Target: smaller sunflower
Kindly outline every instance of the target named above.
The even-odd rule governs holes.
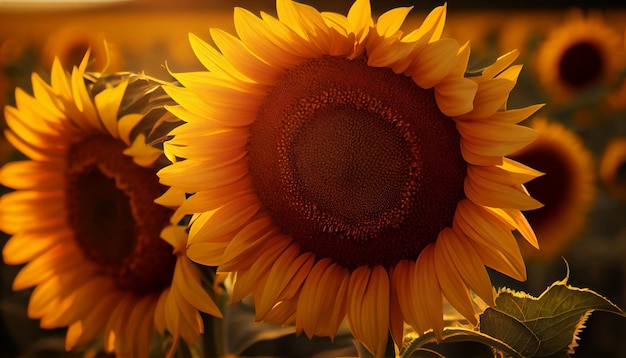
[[[92,62],[89,69],[93,71],[104,71],[105,69],[110,73],[121,70],[123,66],[123,55],[116,45],[102,40],[105,38],[103,34],[81,26],[70,25],[61,28],[49,35],[42,49],[41,59],[43,68],[50,68],[56,57],[68,69],[80,64],[85,53],[89,49],[92,56]]]
[[[163,106],[171,101],[162,90],[161,84],[143,75],[122,73],[106,76],[96,73],[85,73],[90,51],[79,65],[67,74],[58,60],[54,61],[49,85],[36,74],[32,76],[33,96],[18,88],[16,92],[16,107],[5,107],[8,129],[5,133],[8,141],[31,160],[9,163],[0,169],[0,184],[16,190],[0,197],[0,229],[12,236],[3,248],[3,261],[8,264],[26,264],[13,281],[13,290],[20,290],[35,286],[28,307],[28,317],[39,320],[43,328],[67,327],[66,350],[79,349],[102,337],[105,351],[124,357],[148,357],[155,329],[163,335],[167,330],[173,339],[169,353],[173,355],[180,337],[192,344],[204,330],[199,310],[218,316],[219,311],[202,285],[199,271],[186,256],[187,235],[184,227],[169,223],[173,211],[153,202],[166,190],[155,177],[163,151],[146,144],[146,136],[156,123],[167,121],[167,113]]]
[[[620,81],[613,92],[607,95],[607,99],[606,101],[609,107],[614,110],[626,110],[626,65],[625,63],[621,74]],[[624,36],[624,50],[626,53],[626,29],[625,27]]]
[[[623,49],[621,38],[612,28],[608,26],[598,14],[590,14],[586,16],[578,11],[573,11],[568,19],[560,26],[553,29],[539,47],[536,53],[535,63],[538,80],[548,93],[553,101],[561,104],[593,87],[601,85],[608,85],[615,80],[615,74],[620,68],[623,61],[622,55]]]
[[[620,138],[617,138],[608,143],[601,158],[599,168],[599,174],[600,178],[607,189],[613,196],[619,200],[626,201],[626,140],[625,136]]]
[[[595,180],[592,156],[579,136],[559,123],[549,122],[546,118],[540,117],[533,120],[529,125],[540,133],[539,138],[527,147],[510,155],[511,158],[546,173],[525,185],[532,196],[544,203],[544,207],[528,212],[525,215],[534,229],[541,247],[540,251],[524,244],[520,245],[524,256],[528,258],[552,258],[561,253],[584,227],[587,213],[595,196]]]

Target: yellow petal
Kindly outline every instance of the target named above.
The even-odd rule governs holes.
[[[286,251],[277,259],[267,275],[267,283],[263,286],[263,290],[261,294],[255,296],[256,319],[261,320],[277,302],[277,298],[288,285],[294,285],[300,288],[311,269],[314,262],[314,257],[313,253],[308,252],[300,254],[294,250]]]
[[[495,79],[479,83],[478,88],[474,102],[474,109],[460,118],[464,120],[473,119],[481,119],[492,115],[504,106],[511,90],[514,88],[516,82],[506,79],[497,78]]]
[[[443,327],[443,303],[441,293],[442,291],[437,279],[436,268],[434,258],[434,245],[430,244],[423,249],[418,258],[414,267],[414,271],[411,276],[411,283],[413,284],[412,291],[418,293],[421,299],[417,300],[415,308],[419,326],[414,328],[424,331],[432,329],[438,341],[442,341]]]
[[[437,7],[430,12],[420,27],[406,36],[402,41],[417,41],[423,38],[426,42],[430,42],[439,40],[442,34],[445,23],[447,8],[447,3],[442,6]]]
[[[478,324],[473,307],[472,301],[467,288],[456,266],[459,262],[455,262],[448,249],[455,244],[456,238],[451,228],[444,228],[440,233],[434,245],[434,259],[436,275],[442,293],[450,304],[460,313],[474,325]]]
[[[181,205],[186,199],[185,192],[177,188],[169,188],[165,193],[155,200],[155,203],[159,203],[157,204],[168,207],[177,207]]]
[[[58,58],[56,57],[54,58],[52,67],[51,72],[51,86],[56,90],[59,95],[67,100],[72,100],[72,87],[70,82],[70,78],[63,68],[63,67]]]
[[[189,41],[195,55],[205,68],[210,71],[219,73],[223,75],[230,76],[238,80],[250,82],[252,80],[244,75],[234,66],[229,62],[226,59],[219,51],[202,40],[191,32],[189,35]]]
[[[33,97],[20,88],[15,89],[15,98],[16,106],[22,114],[18,117],[23,121],[25,121],[24,125],[28,126],[32,130],[44,134],[51,134],[58,135],[63,124],[59,123],[67,116],[57,107],[60,104],[51,99],[48,91],[39,91],[47,94],[43,98]],[[33,78],[38,78],[38,76],[33,76]],[[27,121],[23,120],[28,117]]]
[[[70,117],[71,120],[87,131],[95,130],[100,132],[104,129],[103,127],[95,106],[89,93],[86,87],[83,75],[84,73],[75,68],[71,77],[74,101],[80,113]]]
[[[69,351],[76,347],[82,347],[89,342],[93,341],[97,335],[102,334],[105,325],[110,316],[111,312],[119,300],[119,295],[114,291],[109,291],[109,293],[101,297],[83,319],[75,322],[69,326],[66,336],[65,348]]]
[[[244,76],[253,80],[257,83],[264,84],[271,84],[275,83],[282,69],[277,68],[273,63],[268,63],[262,60],[249,50],[243,42],[238,38],[220,29],[211,29],[210,32],[212,38],[222,54],[228,61],[235,68]]]
[[[274,34],[269,26],[263,21],[245,9],[238,7],[234,9],[234,23],[237,34],[250,51],[260,58],[265,62],[273,64],[282,68],[289,68],[302,61],[301,57],[285,49],[291,48],[283,38]]]
[[[130,114],[120,117],[118,123],[118,128],[119,138],[123,140],[126,145],[130,145],[130,134],[137,124],[143,119],[143,115],[139,114]]]
[[[348,22],[348,26],[347,30],[351,33],[357,34],[357,39],[363,39],[368,34],[369,28],[373,26],[373,22],[371,14],[371,6],[369,0],[356,0],[351,7],[348,12],[347,18]]]
[[[438,106],[442,113],[450,117],[455,117],[470,112],[473,108],[473,102],[477,91],[478,85],[472,80],[465,78],[455,78],[451,79],[445,79],[437,84],[435,87],[435,98]]]
[[[507,185],[514,185],[523,184],[544,174],[520,163],[518,163],[508,158],[503,158],[503,164],[496,166],[486,166],[470,165],[467,170],[478,178],[482,178],[488,181],[501,183]]]
[[[170,293],[171,287],[166,287],[161,293],[156,303],[154,318],[155,327],[158,333],[163,336],[166,328],[165,317],[165,302]]]
[[[226,203],[250,194],[254,192],[249,176],[247,176],[236,182],[228,184],[222,187],[203,191],[194,194],[190,196],[180,204],[180,208],[177,210],[182,214],[192,214],[210,211],[218,208]]]
[[[202,161],[188,160],[177,162],[162,169],[157,173],[162,184],[177,187],[181,190],[190,193],[206,190],[223,186],[237,181],[244,177],[248,171],[248,166],[246,161],[238,157],[229,162],[220,163],[217,167],[211,166]]]
[[[457,206],[457,210],[454,217],[453,224],[453,228],[458,235],[463,235],[471,241],[485,264],[507,275],[519,280],[525,280],[526,274],[524,261],[521,256],[517,242],[507,225],[497,218],[490,214],[483,208],[467,199],[463,199]]]
[[[466,73],[471,51],[470,43],[469,41],[462,45],[457,52],[455,64],[451,70],[448,76],[453,76],[457,78],[464,77]]]
[[[483,69],[481,76],[477,77],[476,80],[481,82],[487,80],[494,78],[506,68],[510,66],[515,60],[519,55],[519,50],[515,49],[499,57],[496,62],[489,66]]]
[[[347,312],[348,320],[351,330],[356,338],[363,343],[366,348],[376,356],[381,356],[385,353],[389,328],[389,308],[390,286],[388,273],[382,266],[378,265],[371,269],[366,266],[361,266],[354,270],[351,274],[348,291],[348,301]]]
[[[175,137],[168,141],[167,140],[166,145],[173,154],[181,158],[198,159],[198,160],[214,158],[219,155],[227,155],[232,153],[245,151],[250,134],[248,128],[229,128],[218,130],[210,130],[202,129],[203,133],[198,131],[200,126],[193,124],[186,124],[183,133],[182,130],[169,134]],[[204,140],[203,145],[195,146],[186,145],[188,140],[192,138],[195,140]]]
[[[344,269],[337,265],[332,263],[330,259],[326,258],[317,262],[311,270],[299,296],[296,313],[296,333],[304,331],[308,338],[312,338],[312,336],[329,336],[333,339],[346,313],[346,296],[350,274]]]
[[[199,272],[196,267],[190,263],[185,255],[178,258],[174,273],[173,282],[174,287],[180,291],[181,296],[195,308],[221,319],[222,315],[219,309],[212,299],[201,285],[201,277]]]
[[[462,136],[467,138],[468,144],[475,144],[477,147],[482,146],[487,146],[492,143],[492,145],[507,145],[513,148],[520,146],[522,147],[529,144],[539,136],[539,132],[529,127],[509,123],[480,121],[457,121],[457,127]],[[508,154],[510,153],[502,152]]]
[[[294,2],[290,0],[276,0],[276,8],[279,19],[293,30],[302,38],[316,44],[321,52],[328,47],[329,36],[328,27],[325,23],[321,15],[316,9],[311,6]]]
[[[414,62],[411,68],[407,72],[420,87],[427,89],[436,85],[445,77],[446,77],[456,63],[456,55],[459,49],[459,45],[457,41],[453,39],[445,39],[430,43],[414,58]]]
[[[40,191],[50,190],[54,190],[63,186],[63,176],[58,173],[62,173],[63,163],[60,161],[48,161],[44,162],[36,161],[19,161],[15,162],[7,162],[0,170],[0,183],[5,186],[15,189],[21,190],[36,189]]]
[[[220,264],[220,268],[224,267],[224,271],[229,271],[226,269],[234,270],[235,267],[239,269],[249,269],[254,263],[258,259],[262,256],[263,251],[270,247],[278,249],[284,249],[292,243],[293,239],[289,236],[284,234],[279,234],[275,229],[270,231],[259,233],[254,233],[254,236],[251,236],[238,233],[233,239],[222,256],[222,261]],[[237,247],[245,247],[245,249],[237,250]]]
[[[470,242],[459,237],[453,229],[445,228],[442,232],[446,232],[446,240],[440,242],[438,238],[436,245],[440,247],[443,256],[445,256],[449,264],[453,264],[456,268],[456,270],[467,286],[471,288],[486,303],[492,306],[495,305],[493,294],[493,290],[489,276],[477,252]]]
[[[261,205],[256,194],[250,194],[234,200],[213,211],[202,213],[200,217],[194,221],[191,225],[189,233],[189,243],[207,240],[240,230],[253,216],[259,209]],[[270,224],[265,224],[266,228]]]
[[[401,7],[395,8],[384,13],[379,16],[377,20],[376,27],[377,32],[380,36],[389,37],[395,34],[399,30],[410,11],[412,10],[413,6],[409,7]]]
[[[531,245],[537,249],[539,249],[539,244],[536,236],[531,226],[521,211],[513,209],[509,209],[493,208],[486,207],[485,209],[492,212],[497,218],[508,224],[513,228],[517,229],[520,233]]]
[[[283,253],[288,251],[298,253],[301,251],[296,244],[292,244],[287,247],[275,245],[276,246],[267,246],[260,256],[260,258],[253,263],[249,270],[238,270],[237,275],[231,298],[231,303],[238,302],[246,296],[251,293],[254,287],[259,286],[259,279],[266,276],[269,269],[273,264]],[[220,269],[218,266],[218,272]]]
[[[102,121],[102,123],[111,136],[115,138],[119,138],[118,129],[118,111],[128,85],[128,80],[127,80],[114,87],[110,87],[105,89],[96,95],[94,99],[98,114]]]
[[[124,322],[122,330],[126,332],[123,339],[119,341],[127,347],[122,350],[130,352],[131,355],[140,356],[145,356],[149,355],[151,348],[151,344],[154,331],[153,324],[156,301],[153,296],[148,295],[132,307],[132,311],[126,323]]]
[[[404,319],[399,297],[400,294],[404,294],[404,291],[398,289],[398,284],[395,278],[395,267],[391,267],[389,275],[391,288],[390,293],[390,300],[389,325],[390,333],[396,346],[402,346],[404,334]]]
[[[45,148],[50,150],[52,154],[61,152],[68,139],[61,136],[53,131],[50,131],[45,128],[38,128],[36,117],[37,113],[24,113],[24,111],[19,111],[13,107],[6,107],[4,112],[7,126],[16,134],[19,136],[20,141],[31,147],[41,148]],[[15,143],[11,142],[15,147],[19,150]],[[12,133],[7,130],[6,133]]]
[[[400,310],[405,321],[415,329],[420,332],[424,332],[426,330],[425,326],[426,322],[420,317],[417,305],[419,301],[421,294],[417,289],[417,284],[416,277],[414,277],[415,271],[415,262],[407,260],[402,260],[397,263],[393,270],[392,283],[392,287],[397,291],[396,295],[398,300]]]
[[[7,241],[2,250],[3,260],[6,264],[15,265],[29,262],[58,244],[63,244],[67,241],[72,240],[74,234],[68,229],[52,230],[46,229],[40,230],[30,230],[22,231],[17,233]]]
[[[152,166],[157,159],[162,155],[163,151],[151,146],[146,143],[146,139],[144,134],[140,133],[136,137],[131,146],[123,150],[123,154],[132,157],[134,163],[140,166],[144,167],[148,167]]]
[[[465,193],[470,200],[480,205],[490,207],[506,208],[524,210],[530,210],[539,208],[543,206],[539,201],[529,196],[521,185],[507,185],[489,179],[485,177],[481,177],[473,172],[468,171],[467,175],[464,182],[464,187]]]

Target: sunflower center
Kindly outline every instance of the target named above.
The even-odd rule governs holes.
[[[582,88],[597,82],[604,75],[604,57],[599,48],[594,44],[586,42],[581,42],[575,44],[567,49],[562,56],[559,65],[559,77],[568,85],[575,88]]]
[[[451,223],[458,200],[462,197],[466,166],[459,149],[460,136],[453,121],[441,113],[436,104],[433,90],[422,89],[406,76],[393,73],[392,69],[369,67],[364,57],[353,60],[335,57],[308,60],[285,73],[261,104],[255,122],[251,125],[248,152],[250,172],[259,196],[275,222],[307,251],[314,252],[318,258],[327,257],[349,269],[364,265],[381,264],[389,268],[402,259],[415,259],[426,245],[436,240],[439,231]]]
[[[92,137],[71,145],[67,155],[68,164],[66,176],[66,195],[68,222],[74,232],[76,241],[86,258],[97,265],[101,273],[114,279],[119,288],[136,292],[142,294],[160,291],[170,285],[173,274],[175,259],[170,246],[160,238],[160,231],[168,222],[171,211],[154,203],[153,200],[164,192],[152,170],[135,165],[131,158],[122,154],[124,143],[107,137]]]

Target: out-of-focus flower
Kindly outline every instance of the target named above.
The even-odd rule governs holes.
[[[447,7],[433,9],[419,28],[407,33],[398,31],[411,8],[395,8],[372,20],[369,1],[357,0],[345,16],[286,0],[277,3],[278,19],[263,12],[260,18],[242,8],[235,8],[234,21],[238,38],[218,29],[210,30],[216,48],[191,35],[190,44],[207,71],[173,74],[183,87],[168,86],[166,90],[179,105],[169,110],[187,123],[174,129],[163,150],[174,163],[158,172],[162,183],[172,187],[162,200],[184,199],[176,216],[192,215],[187,255],[193,260],[235,274],[232,302],[253,294],[257,320],[280,324],[294,323],[297,333],[333,337],[346,316],[353,335],[378,357],[385,353],[389,331],[397,344],[401,344],[405,321],[421,333],[432,329],[440,339],[443,328],[442,302],[444,298],[475,325],[477,320],[469,290],[475,291],[485,302],[493,304],[493,292],[485,265],[524,281],[525,266],[511,229],[518,229],[536,246],[535,234],[520,211],[542,206],[527,194],[522,185],[540,173],[505,157],[536,139],[536,131],[516,124],[539,109],[540,105],[509,111],[503,110],[522,66],[510,66],[518,52],[507,53],[476,76],[464,77],[471,48],[452,39],[441,39]]]
[[[103,41],[104,34],[85,27],[75,26],[67,26],[60,29],[48,36],[42,50],[42,56],[41,60],[43,68],[49,68],[57,57],[67,70],[80,64],[87,49],[90,49],[92,58],[87,70],[102,72],[106,70],[109,73],[120,71],[123,67],[123,55],[120,49],[113,43]]]
[[[10,142],[31,160],[7,163],[0,171],[0,183],[16,190],[0,198],[0,229],[12,236],[3,248],[3,260],[9,264],[27,264],[14,279],[13,288],[19,290],[34,286],[28,308],[28,316],[39,320],[43,328],[67,327],[66,350],[81,348],[101,337],[105,351],[126,357],[146,357],[150,353],[155,327],[161,334],[170,333],[173,352],[180,337],[192,344],[203,329],[198,309],[214,315],[221,315],[216,306],[202,287],[198,269],[185,256],[186,227],[170,224],[171,210],[152,202],[165,191],[156,178],[157,160],[162,157],[162,151],[145,143],[146,133],[166,112],[162,105],[171,102],[158,83],[142,75],[121,73],[105,76],[98,73],[85,73],[89,52],[79,66],[67,74],[58,60],[53,63],[50,85],[33,73],[32,80],[33,96],[18,88],[15,107],[7,106],[5,112],[9,130],[5,133]]]
[[[603,183],[610,193],[612,195],[617,199],[626,202],[626,138],[615,138],[607,144],[601,158],[599,168],[599,176]]]
[[[11,75],[16,76],[20,75],[15,69],[22,59],[27,46],[21,41],[14,38],[7,38],[0,41],[0,108],[4,108],[10,96],[11,89],[15,85],[12,80]],[[0,134],[0,164],[6,162],[14,152],[14,149],[6,139],[3,134]],[[0,110],[0,130],[4,133],[6,126],[3,112]]]
[[[527,213],[527,219],[535,230],[541,248],[540,252],[526,244],[521,245],[524,256],[528,258],[552,259],[563,252],[584,227],[587,220],[587,214],[596,194],[594,167],[592,155],[578,135],[561,124],[549,121],[543,117],[533,119],[530,125],[541,134],[539,138],[530,145],[519,151],[510,155],[510,157],[545,173],[542,177],[536,179],[526,185],[530,194],[543,203],[544,207]]]
[[[614,91],[607,96],[607,102],[609,106],[613,109],[618,110],[626,110],[626,58],[625,56],[624,67],[622,68],[621,79],[620,77],[621,82]],[[626,56],[626,29],[625,29],[623,38],[624,54]]]
[[[593,13],[585,15],[579,11],[572,11],[568,19],[560,26],[553,29],[541,44],[536,53],[535,64],[538,79],[554,102],[562,104],[587,90],[596,86],[610,86],[616,79],[616,74],[624,63],[622,42],[618,33],[608,25],[604,21],[600,15]]]
[[[607,95],[607,103],[611,109],[616,110],[626,110],[626,79],[622,81],[620,86],[616,88],[616,90]]]

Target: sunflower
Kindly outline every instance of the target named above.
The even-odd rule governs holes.
[[[219,311],[202,286],[198,269],[185,255],[186,236],[185,227],[169,223],[173,210],[154,203],[154,199],[165,191],[155,174],[163,151],[145,144],[146,128],[166,114],[162,104],[170,102],[159,84],[145,76],[123,73],[106,76],[84,72],[89,56],[88,51],[80,65],[67,74],[58,60],[53,63],[50,85],[35,73],[32,77],[33,96],[18,88],[16,92],[16,107],[6,107],[5,112],[8,126],[7,139],[31,160],[7,163],[0,171],[0,183],[16,190],[0,198],[0,229],[12,236],[3,248],[3,259],[8,264],[26,264],[14,279],[13,290],[20,290],[34,286],[28,308],[28,317],[40,320],[42,328],[67,327],[66,350],[81,349],[101,336],[105,351],[122,356],[148,357],[155,328],[163,335],[168,330],[172,343],[170,353],[174,351],[180,337],[192,344],[203,330],[199,310],[219,316]]]
[[[605,186],[614,197],[622,201],[626,201],[626,145],[626,138],[620,137],[612,140],[606,145],[600,161],[599,170],[599,176]]]
[[[48,36],[46,41],[42,49],[41,59],[43,68],[49,68],[57,57],[61,63],[69,69],[80,64],[85,53],[88,49],[93,57],[90,66],[90,70],[114,72],[120,70],[123,66],[123,56],[118,47],[114,44],[103,40],[105,36],[101,33],[85,27],[73,25],[69,25],[60,28]]]
[[[515,153],[510,154],[511,158],[542,171],[545,175],[527,184],[527,188],[531,195],[542,202],[545,206],[537,210],[531,211],[527,214],[527,218],[534,229],[541,245],[541,251],[536,250],[527,245],[521,245],[524,256],[528,258],[553,258],[562,253],[567,246],[572,241],[585,225],[587,213],[595,197],[595,180],[593,159],[591,154],[580,137],[575,133],[559,123],[549,121],[543,117],[532,119],[530,126],[540,133],[539,138],[530,145]]]
[[[568,19],[562,24],[551,31],[540,45],[536,53],[535,63],[538,80],[548,93],[553,101],[557,103],[563,103],[591,88],[603,85],[612,85],[616,75],[623,63],[623,48],[621,38],[614,29],[608,26],[598,14],[592,13],[586,16],[579,11],[572,11]]]
[[[396,343],[401,343],[405,321],[421,333],[432,329],[440,339],[443,327],[442,303],[444,298],[473,323],[477,321],[469,290],[493,305],[492,289],[485,265],[524,281],[526,268],[511,230],[517,229],[536,246],[534,233],[520,211],[542,206],[528,195],[522,184],[541,174],[504,156],[523,147],[536,138],[536,131],[516,124],[538,110],[542,105],[507,111],[504,107],[522,66],[510,66],[518,52],[508,53],[474,76],[465,77],[471,47],[441,37],[447,7],[434,8],[420,27],[406,34],[399,30],[411,8],[396,8],[381,15],[374,24],[368,0],[357,0],[346,15],[318,11],[310,6],[286,0],[278,0],[277,18],[263,12],[259,18],[243,8],[234,8],[234,23],[238,37],[216,28],[210,31],[215,47],[190,34],[191,47],[207,71],[172,74],[182,86],[166,86],[166,92],[179,104],[168,109],[185,123],[173,130],[163,149],[173,163],[158,172],[161,182],[170,187],[165,197],[188,197],[175,213],[175,219],[191,214],[187,254],[192,260],[236,276],[230,301],[237,302],[252,293],[257,320],[278,324],[295,324],[295,332],[333,338],[345,317],[354,336],[378,357],[384,353],[390,331]]]

